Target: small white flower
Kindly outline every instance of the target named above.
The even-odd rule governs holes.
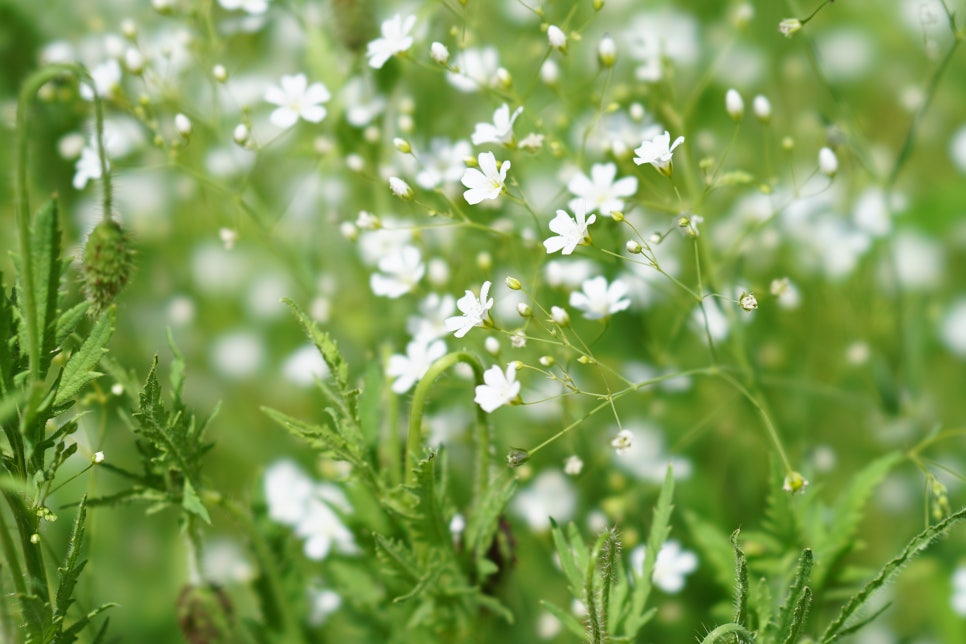
[[[381,26],[382,37],[368,43],[367,50],[367,56],[371,67],[377,69],[382,68],[389,58],[398,53],[407,51],[413,45],[413,37],[409,35],[416,22],[416,16],[410,15],[404,19],[401,15],[397,14],[383,22]]]
[[[575,217],[571,217],[565,210],[556,210],[556,216],[549,224],[550,230],[558,235],[546,239],[543,243],[548,254],[561,251],[564,256],[572,254],[577,245],[586,245],[590,243],[590,236],[587,228],[596,221],[596,215],[592,214],[587,218],[585,211],[585,205],[583,200],[578,200],[573,208]]]
[[[394,299],[412,290],[422,278],[425,272],[425,265],[422,261],[420,251],[412,246],[404,246],[395,253],[382,257],[378,263],[379,273],[374,273],[370,278],[370,285],[374,294]]]
[[[566,52],[567,42],[567,36],[560,28],[554,25],[549,25],[547,32],[548,41],[552,47],[562,52]]]
[[[240,9],[250,14],[255,15],[264,13],[268,8],[269,0],[218,0],[218,4],[227,10],[235,10]]]
[[[630,306],[630,301],[626,296],[628,292],[628,286],[618,279],[609,285],[603,275],[584,281],[581,286],[581,291],[570,293],[570,305],[584,312],[584,318],[589,319],[602,319],[626,309]]]
[[[105,455],[103,451],[98,451],[94,453],[90,461],[94,464],[102,464],[105,460]]]
[[[443,65],[447,63],[449,59],[449,50],[443,43],[436,41],[431,44],[430,53],[432,60],[439,64]]]
[[[545,470],[536,476],[526,488],[522,489],[514,496],[511,506],[513,513],[521,517],[534,532],[544,532],[550,529],[550,516],[562,525],[573,516],[577,506],[577,498],[571,482],[557,468]]]
[[[584,464],[578,455],[571,455],[565,460],[564,473],[570,476],[578,476],[581,472]]]
[[[622,455],[631,449],[633,436],[630,430],[624,429],[623,428],[611,442],[611,445],[615,450],[618,455]]]
[[[820,172],[830,178],[834,177],[838,170],[838,160],[834,152],[829,147],[824,147],[820,149],[818,157],[818,164]]]
[[[445,326],[448,332],[453,332],[455,337],[462,338],[474,327],[483,327],[489,316],[489,312],[495,301],[488,296],[491,285],[491,281],[485,281],[482,285],[479,297],[475,296],[470,290],[466,290],[464,296],[457,301],[457,307],[464,315],[448,317],[445,321]]]
[[[951,598],[951,602],[953,609],[958,615],[966,617],[966,566],[960,565],[955,571],[952,578],[953,594]]]
[[[124,53],[124,66],[129,72],[137,75],[143,72],[145,64],[145,59],[141,51],[134,47],[128,47]]]
[[[402,394],[406,392],[425,375],[431,365],[446,353],[446,345],[441,339],[428,342],[418,338],[407,344],[406,355],[397,354],[390,356],[386,371],[387,376],[394,378],[392,389],[395,393]]]
[[[652,577],[653,583],[664,592],[673,594],[682,590],[685,584],[685,576],[697,569],[698,561],[696,555],[690,551],[683,549],[677,541],[668,540],[662,546],[657,556]],[[646,552],[644,546],[639,546],[631,552],[630,559],[632,568],[639,577],[643,573],[643,565]]]
[[[744,114],[744,100],[738,91],[732,88],[732,89],[727,90],[725,98],[726,111],[731,118],[736,121],[740,121]]]
[[[413,197],[413,190],[405,181],[397,177],[394,176],[389,178],[389,184],[390,190],[395,196],[405,200],[411,200]]]
[[[539,73],[541,81],[549,87],[555,87],[559,81],[561,72],[559,67],[553,59],[547,59],[541,66]]]
[[[766,124],[771,120],[772,108],[770,102],[764,95],[756,95],[753,100],[752,107],[754,113],[757,119],[764,124]]]
[[[307,77],[303,74],[281,76],[280,86],[270,86],[265,94],[265,101],[278,106],[272,113],[270,117],[271,123],[277,127],[285,129],[292,127],[300,118],[311,123],[320,123],[325,117],[328,111],[321,104],[326,102],[332,97],[324,84],[318,82],[308,85]]]
[[[112,96],[118,86],[120,85],[122,73],[121,68],[117,60],[111,58],[90,70],[90,74],[93,80],[97,95],[103,99]],[[84,100],[93,101],[94,97],[94,91],[88,83],[81,83],[79,86],[79,94]]]
[[[429,151],[420,156],[420,161],[422,168],[416,176],[416,184],[425,189],[434,189],[442,183],[451,184],[459,181],[465,170],[464,160],[472,155],[472,149],[468,141],[462,140],[451,142],[445,138],[433,138],[429,144]]]
[[[456,55],[454,65],[457,71],[447,74],[447,81],[461,92],[474,92],[487,87],[495,87],[499,82],[499,60],[497,50],[493,47],[488,47],[481,49],[466,49]]]
[[[649,140],[645,140],[635,151],[634,164],[641,165],[647,163],[666,176],[670,177],[673,151],[685,140],[683,136],[678,136],[672,144],[670,140],[670,133],[666,131]]]
[[[407,330],[414,339],[420,339],[424,342],[428,342],[446,335],[447,331],[445,321],[455,310],[455,299],[449,294],[441,295],[434,293],[430,293],[418,305],[420,315],[407,318]]]
[[[179,135],[185,138],[189,138],[192,131],[192,122],[187,116],[182,113],[177,113],[174,119],[174,126]]]
[[[308,620],[311,625],[316,626],[322,625],[330,615],[341,607],[342,599],[336,592],[326,589],[320,589],[308,588],[309,606],[310,606]]]
[[[514,137],[513,126],[515,121],[523,110],[522,106],[518,107],[511,116],[508,104],[504,103],[494,112],[493,123],[478,123],[471,138],[473,145],[481,145],[486,143],[507,144],[512,142]]]
[[[88,181],[100,179],[102,175],[102,170],[98,153],[94,147],[84,147],[75,165],[75,174],[72,181],[73,188],[81,190],[87,185]]]
[[[749,292],[743,292],[740,296],[738,302],[739,305],[744,311],[749,312],[758,309],[758,301],[754,294]]]
[[[568,182],[567,189],[577,197],[570,202],[571,209],[575,209],[575,202],[581,199],[585,201],[591,210],[596,210],[602,215],[609,215],[615,211],[622,211],[624,207],[623,199],[634,195],[637,191],[638,183],[636,177],[625,177],[615,181],[617,171],[617,167],[614,163],[592,164],[590,177],[578,171]]]
[[[516,380],[516,363],[511,361],[504,372],[497,364],[483,373],[485,384],[476,386],[474,400],[486,413],[491,413],[501,406],[508,404],[517,399],[521,388],[521,383]]]
[[[478,155],[478,162],[479,168],[467,168],[460,180],[467,189],[463,194],[465,200],[471,205],[475,205],[484,200],[490,200],[498,198],[505,188],[507,172],[510,167],[510,161],[502,161],[498,167],[495,157],[492,152],[486,152]]]

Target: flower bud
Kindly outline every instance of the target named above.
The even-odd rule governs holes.
[[[235,143],[241,146],[245,146],[249,142],[250,136],[250,131],[247,125],[243,123],[240,123],[234,128],[232,136]]]
[[[124,53],[124,60],[125,68],[131,73],[137,75],[141,74],[143,72],[145,61],[143,54],[137,49],[133,47],[129,47]]]
[[[527,318],[532,316],[532,310],[530,306],[524,302],[519,302],[517,305],[517,313],[522,317]]]
[[[627,240],[625,247],[628,253],[634,254],[638,254],[642,252],[642,247],[640,243],[634,240]]]
[[[430,53],[432,60],[441,65],[447,65],[449,58],[449,52],[447,47],[438,41],[431,44]]]
[[[484,342],[484,346],[487,352],[496,357],[500,352],[500,345],[498,339],[492,336],[488,336]]]
[[[559,82],[560,72],[558,65],[552,59],[547,59],[541,66],[539,71],[541,80],[544,84],[550,87],[554,86]]]
[[[796,33],[801,30],[802,26],[803,26],[800,20],[795,18],[789,18],[781,21],[778,28],[781,34],[788,38],[790,38]]]
[[[389,186],[392,193],[396,196],[404,200],[413,200],[413,189],[403,180],[397,177],[389,177]]]
[[[105,460],[105,455],[103,451],[97,451],[92,455],[91,460],[92,464],[102,464]]]
[[[511,448],[506,457],[507,465],[512,468],[518,467],[526,462],[530,457],[529,453],[526,449],[516,448]]]
[[[567,36],[560,28],[554,25],[550,25],[547,30],[547,35],[550,45],[562,53],[566,54],[567,48]]]
[[[764,95],[757,95],[753,100],[752,108],[757,119],[763,124],[767,124],[770,122],[772,110],[770,102]]]
[[[613,66],[616,60],[616,44],[613,38],[606,34],[599,42],[597,51],[598,61],[601,66],[605,68],[609,68]]]
[[[399,137],[393,138],[393,144],[396,149],[403,154],[407,154],[411,153],[412,149],[411,144],[406,140]]]
[[[555,360],[552,356],[544,355],[539,358],[539,363],[543,366],[549,368],[555,364]]]
[[[732,88],[726,91],[725,104],[727,113],[736,123],[742,119],[744,112],[744,102],[742,97],[738,91]]]
[[[753,293],[743,292],[740,296],[738,302],[739,306],[746,312],[750,312],[757,309],[758,305],[757,299]]]
[[[213,76],[217,82],[222,83],[226,82],[228,78],[228,72],[224,65],[220,64],[217,64],[213,67],[212,72]]]
[[[783,484],[783,490],[790,493],[803,493],[809,484],[809,481],[802,476],[799,472],[789,472],[785,478]]]
[[[129,281],[133,270],[133,251],[127,234],[117,222],[110,218],[99,223],[90,233],[84,247],[82,269],[85,295],[90,305],[90,313],[96,317],[107,308]]]
[[[507,276],[505,279],[506,286],[512,290],[521,290],[522,286],[521,282],[517,279],[511,276]]]
[[[838,160],[834,152],[829,147],[824,147],[820,149],[818,157],[818,165],[820,172],[830,178],[834,177],[838,170]]]
[[[174,118],[174,125],[175,129],[182,138],[189,139],[192,131],[192,122],[187,116],[182,113],[178,113]]]
[[[551,320],[556,324],[560,326],[565,326],[569,325],[570,319],[569,314],[564,308],[557,306],[551,306]]]

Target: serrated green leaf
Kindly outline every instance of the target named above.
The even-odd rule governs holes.
[[[557,523],[551,517],[551,532],[561,566],[567,579],[572,595],[576,598],[582,597],[583,576],[581,572],[586,562],[578,559],[569,541]]]
[[[80,502],[72,529],[68,544],[67,554],[63,566],[58,567],[58,586],[55,601],[55,617],[64,618],[68,609],[73,602],[73,592],[80,574],[87,561],[80,561],[82,542],[85,530],[87,503],[87,496],[85,495]]]
[[[813,566],[813,554],[811,549],[806,548],[801,552],[794,574],[792,582],[783,604],[779,609],[778,620],[778,637],[783,643],[795,627],[795,617],[802,603],[804,595],[811,593],[808,584]]]
[[[845,634],[847,621],[863,607],[877,591],[892,581],[897,574],[917,555],[938,539],[946,535],[952,527],[966,519],[966,506],[940,522],[928,527],[910,540],[899,554],[883,566],[874,578],[867,583],[861,590],[854,594],[842,609],[837,617],[829,625],[820,640],[820,644],[828,644],[837,640]]]
[[[189,479],[185,479],[182,492],[182,507],[188,512],[197,516],[210,525],[211,521],[208,513],[205,507]]]
[[[499,526],[500,518],[513,495],[517,486],[516,480],[509,471],[505,471],[497,481],[487,487],[481,498],[474,498],[463,536],[466,548],[473,553],[475,558],[479,561],[483,559]]]
[[[106,345],[114,332],[114,309],[110,308],[98,318],[91,331],[76,352],[70,356],[63,369],[54,402],[55,407],[61,405],[71,400],[84,385],[103,374],[93,371],[107,350]]]
[[[82,320],[86,319],[89,306],[88,302],[85,300],[66,310],[61,313],[56,322],[54,343],[55,347],[60,347],[71,333],[73,333]]]
[[[326,333],[319,328],[316,323],[307,316],[292,300],[286,298],[282,301],[287,304],[293,312],[304,331],[320,352],[340,390],[344,393],[348,390],[348,365],[342,357],[334,340]]]

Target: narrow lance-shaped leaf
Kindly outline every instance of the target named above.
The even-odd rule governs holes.
[[[748,614],[747,608],[749,591],[747,560],[738,540],[740,529],[732,533],[731,540],[735,553],[735,613],[733,622],[740,625],[746,625]]]
[[[27,341],[36,343],[39,350],[41,375],[45,374],[50,364],[54,347],[55,327],[53,323],[56,317],[60,280],[62,272],[61,251],[62,232],[59,223],[58,210],[56,200],[51,200],[35,213],[31,233],[31,250],[33,286],[33,301],[35,308],[33,312],[36,328],[29,331],[36,331],[37,338],[28,337]],[[22,306],[27,306],[26,298]]]

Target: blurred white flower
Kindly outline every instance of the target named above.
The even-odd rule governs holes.
[[[261,14],[267,11],[270,0],[218,0],[218,4],[226,10],[240,10],[253,15]]]
[[[281,76],[280,86],[272,86],[267,89],[265,95],[265,101],[278,106],[272,113],[270,117],[271,124],[283,129],[293,127],[300,118],[311,123],[319,123],[325,118],[327,111],[322,104],[332,98],[327,88],[321,83],[317,82],[309,85],[305,74]]]
[[[322,589],[309,587],[307,590],[309,605],[310,605],[308,621],[312,626],[319,626],[325,622],[329,615],[339,609],[342,603],[342,599],[340,595],[333,591],[328,589]]]
[[[549,227],[551,231],[557,234],[545,240],[543,244],[548,254],[561,251],[562,255],[571,255],[578,245],[587,245],[590,241],[588,227],[596,221],[596,215],[592,214],[587,218],[585,211],[585,202],[581,199],[571,206],[575,216],[571,217],[565,210],[557,210],[555,218],[550,222]]]
[[[819,150],[818,159],[818,168],[821,173],[831,178],[834,177],[838,170],[839,165],[837,157],[834,152],[834,151],[827,147],[823,147]]]
[[[203,549],[201,564],[204,579],[222,585],[237,583],[247,583],[254,579],[256,574],[255,568],[248,558],[244,550],[238,542],[225,538],[207,540]]]
[[[420,339],[425,342],[444,336],[447,332],[445,321],[455,310],[455,299],[449,294],[441,295],[434,293],[429,293],[419,304],[419,316],[410,316],[407,320],[407,331],[415,340]]]
[[[948,350],[958,357],[966,359],[966,298],[960,298],[950,306],[940,322],[939,334],[942,341],[946,346]]]
[[[514,513],[525,521],[534,532],[546,532],[550,527],[550,517],[561,525],[572,518],[577,504],[577,496],[570,481],[557,468],[542,472],[534,478],[531,484],[519,491],[512,501],[511,508]]]
[[[89,181],[101,179],[102,173],[102,169],[100,163],[100,159],[96,148],[85,146],[81,151],[80,156],[75,164],[75,173],[72,182],[73,187],[78,190],[82,190],[86,186]]]
[[[354,127],[361,128],[368,126],[385,110],[386,100],[384,96],[378,94],[372,83],[368,82],[365,78],[359,75],[354,75],[348,79],[339,92],[345,111],[346,120]]]
[[[413,45],[413,37],[409,35],[416,22],[416,16],[412,15],[403,18],[399,13],[384,21],[381,26],[382,37],[368,43],[366,54],[369,60],[369,65],[373,68],[378,69],[382,68],[389,58],[399,53],[407,51]]]
[[[461,178],[461,182],[467,189],[463,194],[465,200],[471,205],[475,205],[484,200],[490,200],[498,198],[504,190],[507,173],[511,165],[510,161],[502,161],[498,166],[495,157],[492,152],[483,152],[478,157],[479,168],[467,168]]]
[[[420,155],[421,170],[416,174],[416,184],[425,189],[434,189],[442,183],[451,184],[458,182],[465,171],[464,159],[472,156],[472,148],[466,140],[459,140],[451,143],[449,139],[438,137],[430,141],[428,151]]]
[[[408,391],[425,375],[431,365],[446,353],[446,346],[443,340],[437,340],[427,341],[421,338],[417,338],[407,344],[405,355],[397,354],[390,356],[386,370],[386,375],[394,380],[391,388],[395,393],[402,394]]]
[[[92,68],[90,72],[94,85],[94,90],[88,83],[81,83],[79,86],[79,94],[84,100],[93,101],[95,88],[99,98],[104,99],[111,97],[121,81],[122,71],[119,62],[113,58],[105,61]]]
[[[214,341],[211,351],[211,362],[215,370],[225,377],[236,378],[242,378],[254,375],[260,368],[264,361],[265,349],[264,343],[260,337],[254,333],[245,331],[240,331],[222,335]]]
[[[628,308],[631,302],[626,296],[628,289],[624,282],[616,278],[610,285],[602,275],[582,282],[581,291],[572,292],[570,296],[570,305],[584,312],[585,319],[602,319]]]
[[[479,297],[475,296],[470,290],[466,290],[464,296],[457,301],[457,306],[463,315],[450,317],[445,320],[446,330],[454,333],[455,337],[462,338],[474,327],[482,327],[489,316],[489,311],[494,303],[493,298],[487,298],[492,284],[489,280],[482,284]]]
[[[633,443],[632,439],[632,435],[630,431],[623,428],[611,442],[611,445],[619,456],[626,454],[631,448]]]
[[[582,471],[584,464],[578,455],[571,455],[565,460],[564,473],[570,476],[578,476]]]
[[[425,267],[418,248],[407,245],[393,253],[385,256],[379,260],[378,265],[379,272],[370,276],[370,286],[375,295],[395,299],[412,290],[422,278],[425,273]]]
[[[446,64],[449,59],[449,50],[442,42],[435,41],[431,44],[430,53],[431,59],[440,64]]]
[[[305,508],[305,513],[293,527],[296,535],[305,539],[304,548],[305,555],[310,559],[317,561],[324,560],[333,547],[345,554],[351,554],[357,551],[352,533],[344,524],[337,513],[333,509],[333,505],[344,511],[349,511],[349,505],[341,491],[332,484],[316,484]]]
[[[481,145],[487,143],[508,144],[513,141],[514,136],[512,128],[516,120],[523,110],[522,106],[516,108],[511,116],[508,104],[504,103],[494,112],[492,123],[477,123],[471,138],[473,145]]]
[[[664,480],[668,466],[671,465],[676,480],[688,479],[692,472],[692,464],[688,459],[681,457],[672,457],[667,454],[660,431],[653,427],[641,423],[625,426],[624,430],[629,436],[629,445],[625,447],[623,453],[617,450],[613,462],[618,468],[643,481],[659,484]],[[637,381],[648,379],[634,376]],[[652,377],[658,375],[655,371]]]
[[[693,552],[683,549],[676,540],[668,540],[662,546],[657,556],[652,578],[654,585],[670,595],[681,591],[685,584],[685,576],[697,569],[698,561],[696,556]],[[646,551],[644,545],[636,547],[631,553],[630,558],[632,568],[637,576],[643,575],[643,567]]]
[[[313,345],[304,345],[289,355],[282,364],[282,375],[288,381],[296,385],[305,386],[313,384],[316,379],[323,379],[329,376],[329,369],[317,348]]]
[[[498,82],[499,61],[497,50],[493,47],[486,47],[481,49],[468,48],[457,54],[454,63],[457,72],[447,74],[447,81],[458,90],[464,92],[471,92],[478,91],[482,88],[495,86]]]
[[[571,290],[579,287],[581,283],[588,279],[600,269],[591,260],[583,259],[571,259],[569,260],[552,260],[545,263],[543,269],[543,277],[549,287],[556,288],[564,288]]]
[[[727,90],[725,97],[725,103],[726,111],[733,120],[738,121],[743,117],[744,111],[744,101],[740,93],[733,88]]]
[[[286,525],[294,525],[304,516],[307,503],[313,491],[314,483],[292,460],[281,460],[270,465],[265,471],[263,487],[269,516],[273,520]]]
[[[474,401],[487,413],[491,413],[501,406],[512,403],[518,397],[521,386],[520,382],[516,381],[516,363],[511,361],[504,372],[497,364],[484,372],[484,385],[476,385]]]
[[[683,136],[678,136],[671,144],[669,131],[665,131],[649,140],[644,140],[640,146],[634,151],[636,155],[633,162],[637,165],[649,164],[666,176],[670,176],[671,172],[673,151],[685,140]]]
[[[953,593],[951,599],[951,604],[954,610],[958,615],[966,617],[966,565],[960,565],[955,570],[952,577]]]
[[[572,211],[579,200],[584,200],[589,208],[597,211],[602,215],[609,215],[614,211],[622,211],[624,207],[624,198],[633,196],[637,192],[638,184],[636,177],[625,177],[615,181],[617,166],[613,163],[592,164],[590,177],[580,172],[576,173],[568,182],[567,189],[577,197],[569,202]]]

